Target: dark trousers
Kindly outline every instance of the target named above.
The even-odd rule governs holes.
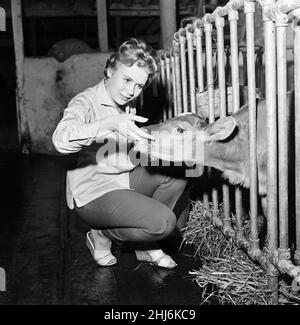
[[[142,166],[139,166],[130,172],[130,186],[132,190],[117,190],[107,193],[93,201],[80,208],[75,206],[76,211],[83,220],[90,225],[91,229],[101,229],[106,236],[115,241],[128,242],[153,242],[164,238],[172,232],[176,224],[176,216],[172,210],[186,187],[187,181],[182,178],[175,178],[165,175]]]

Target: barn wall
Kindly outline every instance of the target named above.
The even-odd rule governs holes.
[[[75,54],[62,63],[57,62],[54,58],[26,58],[24,66],[24,94],[19,107],[21,115],[27,120],[28,130],[28,135],[30,152],[44,154],[58,154],[54,149],[51,138],[54,130],[62,115],[64,109],[71,98],[88,87],[93,86],[103,78],[103,72],[106,61],[110,54],[104,53]]]

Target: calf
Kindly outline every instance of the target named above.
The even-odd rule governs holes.
[[[249,116],[248,105],[245,105],[236,113],[230,116],[224,117],[211,124],[206,124],[201,121],[198,116],[194,114],[179,116],[169,120],[162,124],[148,126],[147,130],[155,136],[157,145],[153,144],[147,148],[147,154],[153,159],[171,160],[176,161],[181,157],[183,161],[199,164],[216,168],[223,172],[222,176],[232,184],[249,188],[250,184],[249,134]],[[267,173],[267,145],[266,122],[266,100],[260,100],[257,105],[257,154],[258,188],[259,194],[262,198],[262,206],[266,216]],[[157,130],[164,131],[168,131],[172,139],[176,134],[176,140],[174,144],[171,140],[169,145],[175,147],[170,149],[166,150],[166,145],[161,146],[162,138],[166,139],[166,132],[161,135],[152,132]],[[287,97],[289,109],[293,104],[293,97],[294,93],[290,92]],[[202,148],[196,156],[194,151],[195,145]],[[187,149],[186,134],[192,141]],[[176,155],[176,151],[183,152],[183,155]],[[192,131],[193,136],[191,137],[188,131]]]

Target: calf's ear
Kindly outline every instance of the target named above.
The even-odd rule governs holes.
[[[237,123],[236,119],[230,116],[226,117],[224,117],[219,119],[215,122],[209,125],[206,131],[207,131],[207,140],[210,141],[215,141],[224,140],[228,138],[233,132],[237,125]]]

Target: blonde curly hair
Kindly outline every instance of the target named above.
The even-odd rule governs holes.
[[[159,59],[157,54],[155,50],[145,42],[141,40],[134,38],[130,38],[130,39],[121,44],[119,48],[113,53],[107,61],[105,66],[104,73],[106,77],[108,77],[107,72],[109,68],[114,70],[118,68],[118,64],[121,63],[129,67],[135,64],[140,67],[144,67],[148,69],[149,75],[148,79],[145,86],[146,87],[158,76],[159,72]]]

